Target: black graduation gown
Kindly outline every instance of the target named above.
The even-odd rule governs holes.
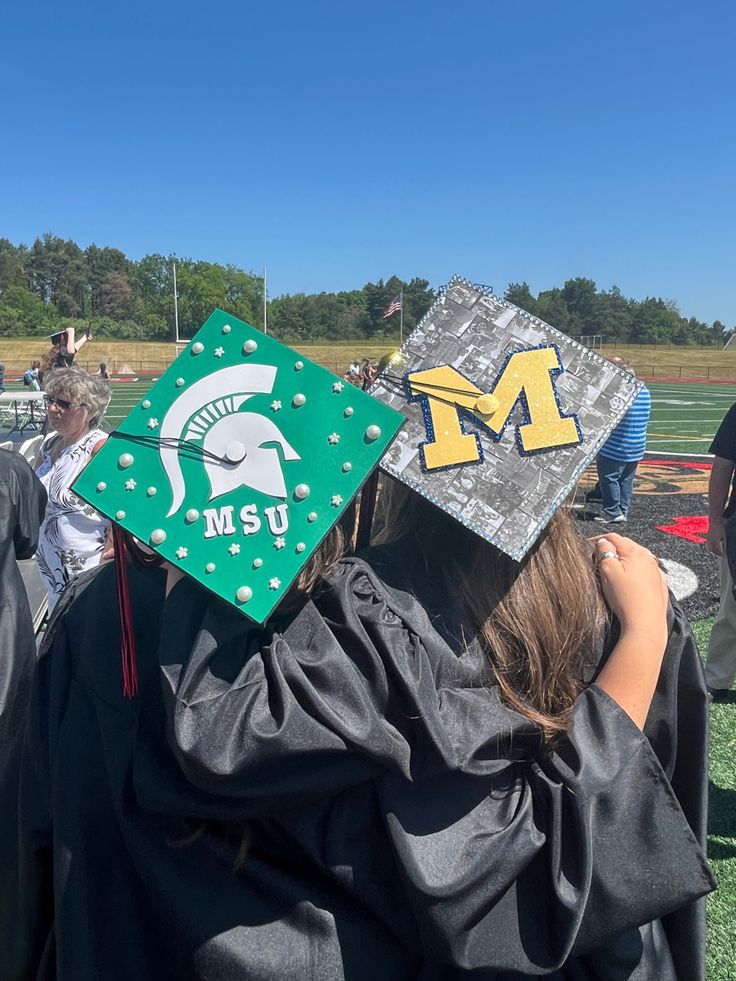
[[[122,696],[113,569],[107,565],[75,579],[62,599],[38,667],[23,769],[21,862],[14,950],[0,952],[11,967],[2,980],[108,981],[333,979],[397,981],[471,978],[498,981],[530,977],[665,981],[676,977],[659,917],[696,900],[714,887],[702,853],[651,744],[607,695],[593,685],[576,703],[572,729],[557,751],[543,754],[535,726],[503,705],[481,656],[454,652],[412,595],[387,587],[361,559],[347,559],[294,617],[256,628],[190,580],[179,581],[164,604],[162,573],[130,570],[142,695],[131,701]],[[694,651],[678,610],[666,663],[683,663]],[[676,726],[662,704],[661,735],[667,767],[679,754]],[[250,846],[241,867],[234,861],[246,827]],[[0,924],[0,945],[8,943],[8,924]]]
[[[43,519],[46,502],[46,492],[26,460],[16,452],[0,449],[0,922],[10,922],[15,904],[12,870],[15,865],[17,828],[16,809],[18,769],[22,736],[22,721],[29,701],[36,649],[32,619],[25,588],[16,560],[31,558],[37,548],[39,527]]]

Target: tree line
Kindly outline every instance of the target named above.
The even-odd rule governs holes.
[[[84,250],[74,242],[47,233],[28,246],[0,238],[0,337],[44,336],[70,325],[103,337],[145,340],[174,340],[175,332],[173,265],[176,261],[178,316],[181,337],[189,337],[218,306],[259,328],[263,329],[263,278],[239,267],[154,253],[135,261],[116,248],[91,245]],[[711,324],[681,316],[674,301],[650,297],[642,301],[626,298],[616,286],[600,291],[593,280],[578,276],[535,296],[526,283],[510,283],[503,297],[570,335],[602,335],[605,341],[723,345],[730,331],[718,320]],[[383,318],[390,301],[402,290],[405,334],[416,325],[437,295],[426,279],[416,277],[408,281],[392,276],[350,291],[289,294],[269,299],[267,305],[268,331],[288,342],[314,342],[338,340],[391,341],[398,335],[399,315]]]

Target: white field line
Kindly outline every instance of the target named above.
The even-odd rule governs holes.
[[[713,392],[703,393],[694,389],[679,388],[673,389],[657,389],[652,392],[652,396],[667,395],[677,395],[681,396],[686,395],[690,396],[698,394],[707,399],[729,399],[736,402],[736,385],[733,392]]]
[[[708,453],[698,453],[674,452],[668,451],[666,456],[673,457],[686,457],[690,458],[695,457],[711,459],[713,455]],[[644,454],[656,455],[658,451],[648,450]]]

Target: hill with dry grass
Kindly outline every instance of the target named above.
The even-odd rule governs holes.
[[[736,379],[736,351],[694,347],[622,345],[603,348],[600,353],[623,356],[642,377],[687,377],[709,379]],[[77,357],[77,364],[95,372],[100,362],[105,361],[113,374],[127,366],[135,373],[155,373],[162,370],[176,358],[177,346],[172,343],[109,340],[102,337],[88,342]],[[389,344],[372,344],[351,341],[297,346],[303,354],[339,374],[354,359],[370,358],[376,361],[395,347]],[[11,376],[25,370],[33,359],[40,359],[48,347],[37,339],[3,339],[0,343],[0,360],[5,363],[7,374]]]

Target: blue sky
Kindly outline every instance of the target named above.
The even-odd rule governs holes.
[[[135,259],[151,251],[268,269],[270,293],[349,289],[394,273],[442,284],[455,272],[503,291],[508,282],[527,280],[535,293],[582,274],[637,298],[655,294],[676,301],[684,315],[735,325],[736,143],[733,54],[736,37],[736,8],[732,2],[515,0],[476,2],[250,2],[170,0],[45,3],[15,0],[0,11],[0,87],[4,94],[0,140],[0,236],[28,243],[47,230],[80,243],[116,246]]]

